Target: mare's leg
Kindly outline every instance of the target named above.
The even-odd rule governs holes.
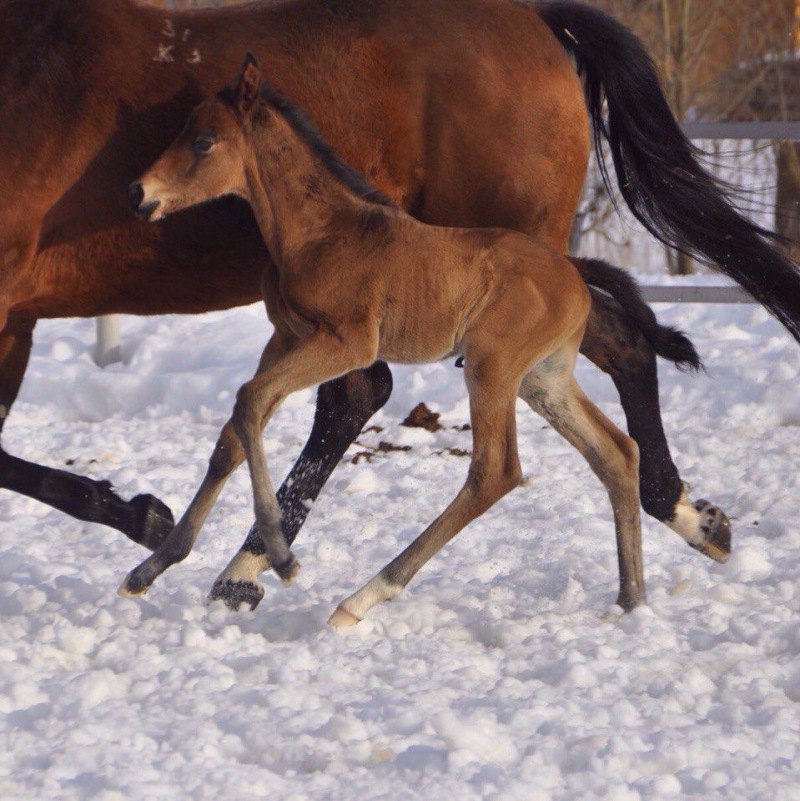
[[[352,625],[360,621],[369,609],[378,603],[392,599],[404,588],[423,565],[467,525],[520,483],[521,473],[517,449],[515,415],[516,376],[510,376],[494,362],[474,360],[467,358],[465,376],[470,395],[470,408],[473,431],[473,454],[466,483],[448,507],[419,537],[363,587],[340,604],[329,620],[330,624],[337,627]]]
[[[619,393],[630,435],[636,440],[640,453],[639,469],[641,501],[644,511],[667,525],[695,549],[716,560],[724,560],[730,553],[731,530],[728,518],[720,508],[704,500],[692,501],[672,459],[661,420],[656,354],[650,344],[615,301],[597,292],[592,292],[593,302],[585,336],[580,351],[611,377]]]
[[[620,575],[620,588],[617,603],[627,611],[646,601],[642,562],[638,480],[638,450],[634,441],[619,430],[584,394],[573,378],[570,363],[565,370],[554,371],[551,366],[558,363],[562,356],[556,354],[526,376],[522,382],[519,394],[533,410],[540,414],[569,442],[582,454],[608,491],[614,515]],[[568,356],[563,362],[572,362]]]
[[[385,362],[377,362],[365,370],[358,370],[320,386],[312,431],[302,453],[277,492],[277,497],[283,513],[283,534],[290,546],[304,522],[311,506],[334,469],[366,423],[388,400],[392,387],[391,373]],[[251,529],[244,544],[215,582],[209,596],[210,600],[222,600],[234,610],[244,603],[255,609],[265,593],[258,576],[270,567],[262,536],[256,524]]]
[[[22,494],[49,505],[78,519],[110,526],[119,530],[134,541],[152,550],[160,544],[173,526],[172,514],[164,504],[152,495],[140,495],[127,502],[118,497],[108,481],[99,481],[30,462],[11,455],[0,447],[0,487]],[[18,393],[28,362],[36,319],[30,316],[10,315],[0,335],[0,438],[6,420]]]

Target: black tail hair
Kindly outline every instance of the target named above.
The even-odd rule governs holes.
[[[640,289],[635,279],[622,269],[597,259],[572,259],[585,283],[610,295],[620,304],[627,315],[653,348],[657,355],[674,363],[680,369],[688,371],[698,371],[703,369],[703,364],[693,344],[686,335],[677,329],[659,324],[653,311],[642,297]]]
[[[538,13],[566,50],[574,55],[585,82],[588,106],[595,134],[595,144],[602,165],[601,138],[609,143],[621,194],[634,215],[659,240],[717,266],[772,312],[796,339],[800,340],[800,274],[795,264],[771,244],[786,240],[746,219],[734,207],[723,186],[698,163],[697,151],[684,135],[665,98],[653,61],[641,41],[626,27],[603,12],[578,3],[557,1],[537,4]],[[603,115],[604,96],[608,107],[607,125]]]

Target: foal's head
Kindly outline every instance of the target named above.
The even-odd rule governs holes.
[[[219,94],[203,102],[193,110],[182,132],[162,155],[128,190],[129,206],[143,220],[158,220],[173,212],[226,195],[232,194],[247,197],[245,161],[248,150],[246,143],[253,110],[257,103],[261,78],[260,69],[254,56],[248,52],[239,76]]]

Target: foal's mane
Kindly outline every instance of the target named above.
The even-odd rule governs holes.
[[[321,135],[313,123],[302,109],[262,80],[259,89],[260,98],[283,117],[298,136],[320,160],[328,172],[348,188],[358,197],[370,203],[387,207],[395,207],[394,202],[376,187],[361,173],[343,161],[335,152],[332,147]],[[227,86],[220,94],[222,100],[234,106],[233,87]]]

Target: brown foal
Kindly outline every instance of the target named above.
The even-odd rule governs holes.
[[[255,58],[248,54],[242,72],[230,86],[194,110],[183,132],[134,187],[140,215],[152,220],[223,195],[236,194],[250,203],[271,258],[262,277],[266,310],[275,328],[253,379],[240,388],[231,420],[224,426],[200,489],[164,545],[127,576],[119,592],[132,595],[143,593],[164,569],[187,554],[227,477],[246,458],[251,473],[256,517],[272,567],[288,583],[299,569],[282,532],[280,509],[269,474],[262,443],[262,430],[286,395],[382,360],[416,363],[463,355],[473,434],[473,455],[466,483],[446,510],[405,550],[364,587],[341,604],[330,619],[335,626],[356,623],[374,604],[394,597],[435,553],[463,528],[521,482],[515,423],[515,402],[518,394],[581,452],[607,488],[614,512],[620,567],[619,603],[626,611],[645,600],[640,537],[637,446],[590,402],[573,379],[573,367],[590,309],[590,295],[576,268],[565,258],[521,233],[504,230],[437,228],[420,223],[388,201],[334,155],[299,109],[264,85]]]

